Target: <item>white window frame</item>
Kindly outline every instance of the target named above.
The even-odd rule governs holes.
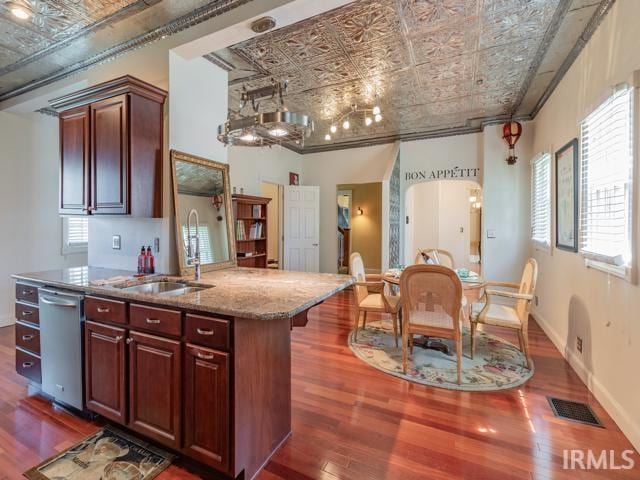
[[[640,150],[639,143],[639,123],[640,105],[637,82],[628,83],[615,86],[609,95],[592,110],[594,111],[622,88],[630,88],[632,96],[631,106],[632,116],[631,134],[632,138],[632,148],[631,197],[629,202],[631,223],[630,228],[631,262],[624,265],[617,265],[600,260],[597,256],[584,251],[582,247],[582,237],[580,241],[579,250],[584,259],[585,266],[625,280],[633,284],[637,284],[637,256],[638,250],[636,246],[638,235],[638,222],[637,218],[639,210],[638,199],[639,180],[638,175],[638,154]],[[584,194],[582,151],[581,149],[580,176],[580,195],[579,224],[582,229],[583,220]],[[633,77],[640,77],[636,72]],[[581,146],[582,144],[582,131],[581,133]],[[585,115],[585,119],[589,116]]]
[[[553,228],[552,207],[552,163],[551,154],[547,152],[541,152],[531,160],[531,242],[535,249],[545,251],[551,253],[552,235]],[[547,237],[546,241],[542,241],[538,240],[533,237],[534,229],[534,221],[536,209],[536,197],[535,193],[536,168],[544,162],[548,171],[548,185],[546,186],[547,194],[547,215],[548,220],[547,231]]]
[[[88,253],[88,240],[86,243],[69,245],[69,220],[73,218],[76,219],[80,218],[88,222],[88,217],[76,217],[70,216],[68,217],[62,217],[61,221],[62,223],[62,246],[61,251],[62,255],[77,254]]]

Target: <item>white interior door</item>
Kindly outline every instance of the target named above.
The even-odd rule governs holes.
[[[319,272],[319,217],[320,203],[318,186],[285,186],[284,193],[284,269],[297,271],[314,272]]]

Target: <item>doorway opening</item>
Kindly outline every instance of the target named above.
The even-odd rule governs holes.
[[[356,252],[361,254],[367,273],[380,273],[382,261],[382,182],[360,184],[345,184],[337,185],[337,264],[339,273],[348,273],[350,254]]]
[[[284,186],[269,182],[263,181],[261,184],[261,196],[272,199],[267,205],[267,223],[269,227],[267,230],[267,268],[278,269],[282,269],[283,235],[283,198]]]
[[[481,268],[482,251],[481,238],[482,210],[483,206],[482,189],[477,182],[463,180],[441,180],[414,184],[407,190],[405,200],[405,209],[407,217],[405,228],[405,265],[414,264],[416,256],[423,250],[434,249],[446,250],[451,253],[456,268],[467,268],[479,273]]]

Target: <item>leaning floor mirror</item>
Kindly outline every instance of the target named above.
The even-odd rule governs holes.
[[[171,150],[171,159],[173,178],[173,187],[176,217],[176,241],[181,276],[194,275],[194,261],[197,242],[201,271],[204,272],[236,266],[235,243],[232,236],[233,224],[228,165],[178,151]]]

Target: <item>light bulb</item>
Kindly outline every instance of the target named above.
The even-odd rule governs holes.
[[[275,128],[271,130],[270,129],[269,133],[271,136],[278,137],[286,136],[287,132],[285,129],[281,128]]]
[[[371,125],[373,121],[372,120],[369,116],[365,117],[365,125],[367,126]]]
[[[19,6],[16,6],[11,9],[11,13],[16,17],[22,20],[28,19],[31,16],[29,12],[25,9],[24,8]]]
[[[374,118],[376,123],[380,122],[382,119],[382,118],[381,114],[376,114]]]
[[[343,123],[343,129],[348,130],[350,127],[350,122],[347,120],[346,119]]]
[[[372,111],[374,115],[378,115],[382,112],[381,111],[380,107],[376,105],[376,106],[373,107],[373,111]]]
[[[475,203],[477,201],[477,197],[475,196],[471,196],[470,195],[469,200],[471,203]]]
[[[336,125],[331,125],[330,128],[331,133],[336,133],[337,129]]]
[[[325,138],[326,141],[330,141],[331,140],[331,136],[330,134],[326,134],[324,138]]]
[[[240,140],[247,142],[253,142],[258,139],[257,138],[257,137],[251,133],[246,133],[240,137]]]

